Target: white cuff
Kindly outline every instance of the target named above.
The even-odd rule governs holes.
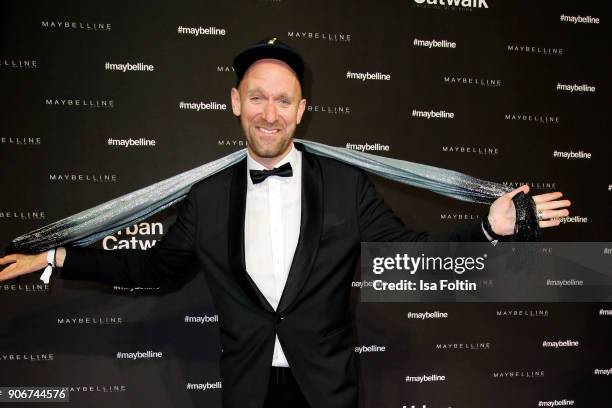
[[[55,266],[55,255],[56,249],[54,248],[47,252],[47,265],[39,279],[45,283],[45,284],[49,284],[49,280],[53,269]]]
[[[493,246],[496,246],[498,242],[498,240],[494,239],[487,232],[484,227],[483,223],[481,221],[481,227],[483,232],[485,236],[488,240]]]

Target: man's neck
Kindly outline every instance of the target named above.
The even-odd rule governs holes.
[[[247,148],[248,153],[251,159],[252,159],[256,162],[264,167],[269,170],[273,168],[288,155],[290,154],[294,147],[292,141],[289,147],[282,155],[268,158],[264,157],[260,157],[251,151],[250,148]]]

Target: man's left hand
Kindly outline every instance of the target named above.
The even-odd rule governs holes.
[[[527,194],[529,191],[529,185],[524,185],[500,197],[491,204],[488,216],[491,227],[496,234],[503,235],[512,235],[514,231],[516,219],[516,211],[512,198],[520,192]],[[558,200],[564,195],[560,192],[553,192],[534,196],[532,197],[536,205],[536,211],[538,215],[540,228],[554,227],[560,225],[559,217],[565,217],[569,215],[569,210],[565,208],[571,205],[570,200]]]

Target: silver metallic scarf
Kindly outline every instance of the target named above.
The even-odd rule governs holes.
[[[20,236],[12,240],[5,253],[35,253],[68,244],[76,246],[87,246],[121,229],[132,225],[155,214],[180,201],[186,196],[192,185],[242,160],[246,155],[246,148],[203,165],[80,212]],[[312,153],[332,158],[355,166],[382,177],[405,184],[429,190],[433,192],[459,200],[478,203],[490,203],[500,196],[513,190],[502,184],[479,179],[456,171],[395,159],[299,139],[294,139]],[[538,239],[540,235],[533,199],[521,193],[513,199],[516,209],[517,218],[514,239],[522,241]]]

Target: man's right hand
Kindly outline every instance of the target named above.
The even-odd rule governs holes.
[[[0,265],[8,265],[0,273],[0,282],[11,279],[30,273],[44,269],[47,265],[47,251],[36,254],[10,254],[0,258]],[[63,266],[66,252],[64,247],[59,247],[56,251],[56,266],[59,267]]]

